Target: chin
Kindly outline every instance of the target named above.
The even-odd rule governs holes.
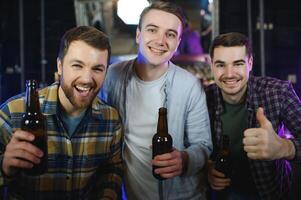
[[[154,65],[163,65],[169,62],[169,60],[165,59],[163,60],[161,60],[157,62],[154,62]]]
[[[74,105],[79,109],[83,109],[86,108],[90,106],[92,102],[88,102],[86,101],[84,102],[78,102]]]

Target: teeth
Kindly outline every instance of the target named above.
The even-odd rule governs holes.
[[[76,86],[77,89],[83,91],[89,91],[90,89],[90,87],[86,87]]]
[[[156,53],[163,53],[165,51],[163,50],[162,50],[155,48],[150,47],[151,50]]]
[[[238,82],[236,81],[232,80],[234,81],[225,81],[225,83],[229,83],[230,84]]]

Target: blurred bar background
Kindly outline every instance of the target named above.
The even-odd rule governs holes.
[[[0,0],[0,104],[10,97],[25,90],[25,80],[34,78],[39,81],[41,87],[52,83],[55,79],[57,50],[59,45],[59,39],[66,30],[77,25],[92,25],[108,34],[112,44],[112,56],[111,63],[121,60],[134,57],[136,52],[135,36],[136,26],[135,22],[126,21],[139,16],[141,9],[151,1],[145,0],[26,0]],[[299,20],[301,19],[300,4],[298,0],[209,0],[172,0],[182,6],[186,13],[191,29],[199,34],[203,51],[201,55],[189,55],[180,60],[174,59],[177,64],[198,76],[205,85],[213,81],[210,71],[210,59],[208,55],[208,50],[211,39],[220,33],[235,31],[241,32],[249,36],[253,43],[254,59],[253,73],[256,75],[269,76],[291,81],[298,95],[301,96],[301,24]],[[294,192],[296,196],[301,195],[300,166],[294,166],[295,170],[294,182],[300,181],[295,185]]]

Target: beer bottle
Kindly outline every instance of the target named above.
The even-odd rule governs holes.
[[[228,135],[222,135],[221,145],[219,150],[217,156],[215,163],[215,168],[216,170],[225,174],[226,178],[230,178],[231,172],[231,168],[230,149],[230,140]],[[228,197],[228,188],[225,188],[225,189],[218,191],[216,191],[216,198],[214,199],[221,200],[226,200]]]
[[[230,140],[228,135],[222,135],[221,147],[220,148],[218,152],[215,164],[215,169],[220,172],[224,173],[227,178],[231,177],[230,176],[231,167],[230,160]]]
[[[157,133],[155,134],[154,135],[152,139],[152,152],[153,152],[152,156],[153,158],[158,155],[160,155],[166,153],[172,152],[172,138],[170,134],[168,132],[167,113],[167,109],[163,107],[159,108],[159,113],[157,127]],[[155,173],[154,170],[159,167],[153,166],[153,176],[158,179],[160,180],[164,180],[166,178],[161,177],[160,175]]]
[[[26,80],[26,111],[22,117],[22,122],[21,129],[28,132],[32,133],[35,137],[34,141],[31,143],[44,152],[43,156],[41,159],[39,164],[35,164],[31,169],[24,169],[24,173],[28,175],[35,176],[40,175],[46,172],[47,168],[48,153],[47,148],[47,139],[46,124],[46,120],[42,113],[41,114],[40,107],[39,98],[37,90],[37,82],[34,80]]]

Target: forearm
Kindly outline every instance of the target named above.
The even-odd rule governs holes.
[[[103,189],[102,187],[101,191],[102,189],[102,194],[100,195],[100,199],[118,199],[121,195],[122,178],[123,174],[123,164],[121,159],[121,155],[116,155],[115,160],[114,158],[114,163],[107,165],[106,168],[104,178],[102,182]],[[118,158],[116,157],[120,157],[120,159]]]
[[[301,103],[300,99],[296,94],[292,85],[293,84],[290,84],[282,90],[284,91],[283,97],[285,97],[284,105],[282,106],[281,115],[281,119],[283,119],[285,128],[285,138],[290,138],[289,142],[290,143],[285,145],[288,146],[288,152],[285,158],[294,162],[301,164],[301,117],[300,119],[301,111]]]
[[[115,132],[112,140],[110,146],[110,158],[107,162],[104,173],[104,178],[102,181],[102,194],[100,195],[100,199],[120,199],[121,197],[121,189],[122,185],[123,169],[122,148],[123,137],[122,130],[120,123]]]
[[[210,124],[206,102],[206,98],[205,93],[202,87],[199,82],[196,82],[192,88],[190,95],[190,99],[187,106],[187,117],[185,121],[184,140],[184,144],[187,148],[182,150],[186,151],[188,155],[187,168],[185,175],[189,176],[197,174],[204,166],[212,149],[211,134],[210,128]]]
[[[188,157],[187,162],[186,170],[185,175],[188,176],[194,175],[200,171],[204,166],[209,156],[209,150],[205,150],[207,149],[203,146],[199,145],[193,145],[186,149],[185,152],[187,152]]]
[[[0,142],[0,187],[2,187],[8,183],[16,178],[16,176],[9,177],[4,171],[3,166],[3,162],[5,150],[8,142],[9,142],[11,134],[7,129],[2,126],[0,128],[0,133],[1,137]],[[2,119],[0,117],[0,124]]]
[[[10,182],[16,179],[17,177],[18,176],[9,177],[3,172],[3,168],[2,164],[3,160],[3,154],[1,151],[0,158],[0,167],[1,165],[0,172],[0,188],[6,185]]]
[[[189,156],[187,152],[185,151],[181,151],[182,166],[182,171],[181,175],[185,175],[186,173],[189,160]]]
[[[3,155],[1,152],[0,159],[0,168],[1,166],[0,175],[0,187],[3,187],[4,185],[4,176],[2,167]]]

